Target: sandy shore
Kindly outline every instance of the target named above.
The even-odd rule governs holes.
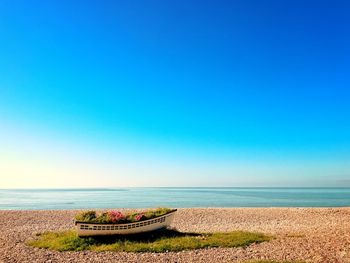
[[[305,260],[309,262],[320,262],[324,263],[339,262],[350,263],[350,208],[232,208],[196,209],[179,209],[173,224],[179,231],[193,231],[202,232],[240,230],[256,231],[274,235],[275,239],[269,242],[252,245],[246,248],[227,248],[211,249],[166,253],[125,253],[107,252],[99,253],[86,251],[82,252],[58,252],[27,247],[25,241],[34,237],[35,233],[51,230],[69,229],[73,227],[73,217],[76,211],[0,211],[0,262],[128,262],[240,262],[251,259],[296,260]]]

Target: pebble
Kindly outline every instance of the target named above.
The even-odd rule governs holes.
[[[350,263],[350,208],[190,208],[188,209],[179,209],[172,226],[180,231],[197,232],[210,232],[242,230],[259,232],[274,236],[274,240],[257,244],[253,244],[246,248],[216,248],[191,251],[156,253],[95,252],[90,251],[72,252],[59,252],[25,246],[25,240],[36,238],[36,234],[40,232],[69,229],[74,227],[72,219],[77,211],[70,210],[22,211],[0,211],[0,263],[35,262],[43,263],[70,262],[74,263],[87,262],[121,262],[125,263],[134,262],[148,262],[152,263],[159,262],[206,262],[241,262],[260,259],[269,260],[302,260],[307,262],[324,263]]]

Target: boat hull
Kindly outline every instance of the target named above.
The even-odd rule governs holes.
[[[111,224],[89,223],[76,221],[75,223],[78,236],[93,236],[116,235],[121,235],[136,234],[140,233],[153,231],[164,228],[168,227],[172,222],[176,211],[155,218],[137,222],[122,224]]]

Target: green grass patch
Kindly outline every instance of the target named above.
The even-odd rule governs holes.
[[[241,231],[237,231],[225,233],[209,233],[205,234],[191,233],[184,233],[173,230],[165,230],[148,233],[124,236],[84,237],[79,237],[74,230],[61,232],[46,232],[38,235],[37,239],[28,242],[28,245],[36,247],[50,249],[60,251],[80,251],[84,250],[101,251],[113,251],[136,252],[158,252],[177,251],[215,247],[239,247],[270,240],[270,237],[260,233],[254,233]]]

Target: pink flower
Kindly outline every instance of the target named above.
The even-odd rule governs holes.
[[[113,222],[114,223],[125,219],[125,215],[118,211],[110,211],[108,214],[110,218],[111,222]]]
[[[140,221],[144,216],[144,213],[141,213],[135,216],[136,221]]]

